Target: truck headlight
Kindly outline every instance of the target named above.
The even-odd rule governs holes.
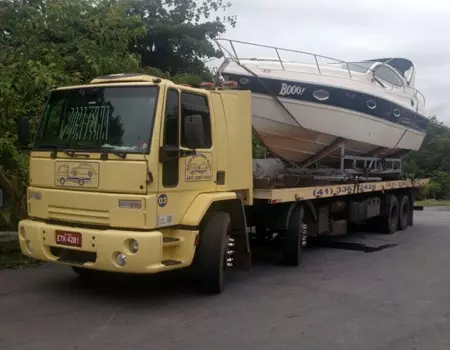
[[[130,252],[134,254],[135,252],[136,254],[139,249],[139,245],[138,241],[134,240],[136,239],[131,239],[129,242],[129,248]]]
[[[118,266],[122,267],[126,265],[126,255],[122,253],[118,252],[116,255],[116,259],[115,259]]]

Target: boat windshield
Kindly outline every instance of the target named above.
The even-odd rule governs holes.
[[[335,67],[356,72],[363,73],[367,73],[374,64],[376,62],[371,62],[364,61],[360,62],[342,63],[335,64]]]
[[[46,106],[34,144],[34,149],[47,150],[51,149],[68,150],[82,149],[92,151],[117,150],[122,152],[137,153],[147,152],[150,142],[157,96],[157,87],[152,86],[92,87],[53,91]]]

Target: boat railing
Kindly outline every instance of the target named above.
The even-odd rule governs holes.
[[[415,95],[416,98],[419,103],[421,103],[424,107],[426,103],[426,101],[425,96],[418,90],[414,88],[410,87],[408,88],[410,88],[414,91]],[[419,97],[420,95],[420,99]]]
[[[241,65],[241,60],[250,60],[259,61],[255,58],[245,58],[247,59],[240,58],[237,52],[235,43],[253,47],[273,50],[277,56],[269,60],[271,61],[279,63],[282,70],[287,71],[291,71],[285,67],[288,64],[302,63],[298,61],[283,60],[281,54],[284,52],[298,54],[308,56],[312,58],[317,71],[321,75],[332,75],[330,74],[325,74],[321,68],[321,64],[319,62],[320,59],[328,60],[345,65],[346,69],[345,70],[348,74],[348,79],[353,79],[350,66],[359,67],[365,69],[369,68],[359,65],[358,63],[350,62],[326,56],[298,50],[282,48],[268,45],[258,44],[242,41],[223,38],[214,39],[224,57],[232,60]],[[403,90],[406,94],[406,89],[411,89],[419,104],[425,105],[425,97],[420,91],[412,87],[404,85]],[[391,89],[394,90],[396,86],[392,83]],[[224,43],[228,43],[229,47],[228,49]],[[267,61],[270,59],[266,58],[261,61]],[[327,64],[326,67],[330,68],[331,64]],[[383,65],[386,63],[379,62]],[[322,65],[323,68],[326,65]]]

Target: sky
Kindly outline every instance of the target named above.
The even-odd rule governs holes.
[[[450,0],[286,0],[231,0],[232,6],[226,13],[238,15],[236,28],[229,28],[223,37],[230,39],[305,51],[349,61],[386,57],[401,57],[410,59],[416,66],[416,80],[415,85],[425,96],[430,115],[435,115],[450,126]],[[240,45],[237,52],[241,56],[271,56],[267,50],[258,54]]]

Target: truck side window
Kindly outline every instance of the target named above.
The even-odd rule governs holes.
[[[178,185],[179,179],[179,161],[178,157],[179,139],[179,94],[177,90],[169,89],[167,95],[165,114],[164,134],[163,141],[164,146],[174,147],[174,151],[168,151],[167,155],[172,158],[165,161],[162,166],[162,183],[164,187],[173,187]]]
[[[182,93],[181,102],[182,106],[181,117],[182,118],[181,123],[182,130],[181,137],[181,145],[185,147],[186,143],[184,132],[184,119],[189,116],[194,115],[201,115],[203,123],[204,131],[204,142],[205,148],[211,148],[212,144],[211,135],[211,127],[210,112],[207,97],[197,94],[186,93]]]

